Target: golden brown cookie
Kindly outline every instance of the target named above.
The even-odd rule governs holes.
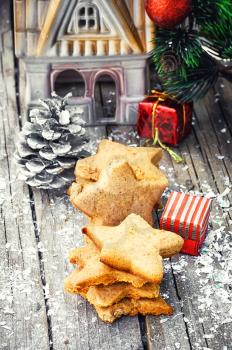
[[[72,249],[69,253],[69,259],[70,263],[78,265],[76,264],[78,264],[80,268],[83,268],[89,260],[90,259],[94,257],[92,256],[99,256],[100,252],[99,248],[98,248],[88,236],[84,236],[84,240],[85,244],[86,245]]]
[[[98,149],[97,154],[80,160],[76,163],[75,172],[76,177],[78,182],[82,183],[82,179],[93,181],[97,181],[101,172],[107,165],[111,161],[117,159],[123,159],[128,162],[134,172],[137,179],[141,179],[145,178],[153,177],[154,166],[161,160],[162,156],[162,148],[144,147],[132,147],[126,146],[122,144],[105,139],[100,142]]]
[[[88,290],[86,294],[86,299],[92,304],[96,306],[107,307],[119,302],[120,301],[125,298],[134,298],[132,299],[148,298],[149,299],[158,297],[160,288],[159,285],[152,283],[148,283],[144,284],[141,288],[135,288],[132,284],[121,282],[117,283],[110,285],[106,286],[102,285],[95,286],[91,286]]]
[[[92,222],[103,225],[115,226],[121,222],[131,213],[135,213],[143,217],[147,222],[152,223],[152,211],[155,205],[159,200],[163,191],[167,185],[167,179],[158,169],[154,167],[153,178],[137,180],[131,167],[125,160],[114,160],[105,167],[100,174],[97,182],[86,184],[88,185],[73,183],[70,190],[70,199],[73,205],[90,217]]]
[[[136,300],[128,298],[126,298],[117,303],[112,305],[108,307],[103,307],[95,306],[96,311],[101,319],[105,322],[111,323],[120,317],[124,315],[134,316],[138,314],[147,315],[172,315],[173,311],[172,307],[165,302],[162,298],[152,299],[140,299]]]
[[[132,275],[132,274],[117,270],[110,267],[101,262],[100,261],[100,253],[93,243],[88,243],[85,247],[77,248],[70,253],[70,262],[74,263],[79,265],[79,268],[77,268],[66,278],[65,283],[65,290],[72,293],[79,293],[79,291],[86,291],[90,286],[102,284],[105,285],[112,284],[116,282],[127,282],[138,288],[144,285],[147,281],[137,276]]]
[[[130,214],[121,224],[115,227],[99,226],[91,224],[83,228],[82,232],[86,234],[101,250],[100,257],[100,261],[110,266],[119,270],[126,271],[139,276],[151,282],[160,283],[163,276],[162,257],[169,257],[179,252],[182,247],[184,240],[176,234],[168,231],[154,229],[142,218],[138,215],[134,214]]]

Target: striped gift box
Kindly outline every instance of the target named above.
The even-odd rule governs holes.
[[[204,241],[208,226],[210,211],[211,201],[213,200],[204,197],[186,194],[178,192],[172,192],[168,200],[162,216],[160,222],[160,227],[167,230],[177,233],[183,237],[185,241],[181,252],[186,253],[192,255],[198,255],[199,249]]]

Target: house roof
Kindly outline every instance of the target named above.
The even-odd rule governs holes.
[[[67,1],[57,0],[51,0],[50,2],[45,20],[39,36],[36,52],[36,56],[43,56],[52,46],[57,41],[61,39],[68,24],[75,8],[82,0],[71,0]],[[143,45],[128,8],[124,0],[113,0],[109,1],[101,0],[93,0],[110,18],[112,24],[113,22],[118,35],[123,38],[135,53],[144,53],[146,49]]]

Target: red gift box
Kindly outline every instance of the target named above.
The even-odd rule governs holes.
[[[213,200],[204,197],[192,195],[176,192],[172,192],[168,200],[162,216],[160,222],[160,228],[174,232],[180,235],[184,238],[184,244],[182,248],[181,252],[196,256],[199,254],[199,250],[205,238],[208,226],[210,211],[211,201]]]
[[[149,138],[155,138],[155,133],[158,129],[158,135],[161,142],[165,144],[176,145],[190,132],[191,127],[192,111],[193,107],[192,103],[181,104],[167,95],[163,93],[155,91],[152,91],[153,95],[149,96],[139,103],[138,110],[137,130],[140,137]]]

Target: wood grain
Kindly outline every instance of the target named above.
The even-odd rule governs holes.
[[[2,18],[0,22],[0,269],[0,349],[8,350],[23,349],[35,349],[42,350],[51,349],[62,350],[91,349],[140,350],[144,349],[165,350],[176,349],[193,350],[211,349],[215,350],[232,349],[232,324],[219,322],[212,314],[210,309],[202,311],[199,296],[202,286],[196,273],[195,258],[188,256],[180,256],[165,260],[165,276],[162,286],[162,294],[174,306],[175,312],[172,317],[124,317],[112,325],[105,324],[98,319],[92,307],[80,297],[66,294],[63,290],[63,280],[73,268],[68,261],[67,256],[70,249],[83,243],[80,228],[86,221],[85,217],[71,206],[64,190],[56,191],[46,191],[32,190],[18,180],[14,160],[15,141],[20,128],[20,122],[24,123],[26,119],[25,111],[21,110],[16,97],[15,74],[17,66],[13,56],[10,7],[10,2],[5,0],[0,2],[0,11]],[[231,179],[232,169],[231,160],[232,148],[231,135],[232,131],[231,86],[226,81],[220,80],[214,89],[195,105],[194,124],[192,133],[177,149],[185,159],[186,165],[176,165],[166,153],[160,167],[170,176],[170,190],[193,189],[203,194],[208,185],[216,195],[226,190],[225,178]],[[106,137],[128,144],[139,145],[141,142],[132,126],[87,128],[94,149],[99,138]],[[215,200],[212,210],[211,223],[213,231],[219,228],[219,220],[228,230],[231,223],[232,214],[230,209],[225,214]],[[214,308],[223,313],[223,301],[212,296]],[[19,87],[23,92],[26,87],[25,81],[19,81]],[[224,197],[231,203],[231,192]],[[157,226],[159,213],[154,213]],[[213,268],[218,267],[218,261],[213,261]],[[23,113],[22,119],[17,118],[19,112]],[[214,283],[209,279],[206,283]],[[19,68],[24,69],[20,62]]]
[[[64,195],[64,191],[55,193],[53,192],[42,192],[34,190],[35,211],[41,243],[44,250],[43,257],[43,261],[47,286],[48,284],[48,300],[49,314],[51,319],[53,344],[54,349],[74,349],[142,349],[142,343],[138,318],[124,318],[112,325],[105,324],[98,319],[92,307],[81,298],[81,297],[64,293],[63,288],[64,279],[73,268],[67,259],[69,250],[81,244],[82,240],[81,228],[86,222],[84,215],[71,207],[68,197]],[[97,139],[105,135],[105,127],[92,128],[92,135]]]
[[[181,278],[177,273],[175,277],[178,293],[183,301],[183,306],[185,310],[185,314],[189,320],[189,324],[193,327],[193,331],[189,334],[192,345],[199,343],[204,340],[209,348],[216,349],[220,349],[222,345],[227,346],[231,345],[231,335],[225,331],[226,328],[230,328],[230,325],[218,325],[211,312],[207,310],[203,312],[198,309],[199,304],[198,299],[199,292],[201,288],[198,278],[196,278],[195,271],[194,261],[191,257],[187,257],[188,264],[186,265],[184,276],[181,273]],[[188,171],[183,172],[182,167],[174,163],[173,164],[177,180],[180,184],[185,182],[188,176],[191,181],[195,186],[195,190],[205,191],[204,185],[209,184],[214,192],[218,192],[214,177],[209,166],[209,160],[204,148],[199,147],[198,141],[193,132],[184,143],[180,147],[182,154],[185,158],[188,167]],[[215,202],[212,207],[211,218],[223,218],[223,214],[221,208]],[[219,327],[220,330],[212,338],[206,339],[204,334],[208,335],[208,334],[212,335],[212,331],[215,327]],[[215,299],[214,300],[215,305],[218,310],[223,310],[223,303]],[[212,228],[216,229],[220,227],[213,219],[212,222]],[[214,140],[210,139],[209,132],[207,132],[208,142],[212,145]],[[195,127],[200,140],[202,140],[198,127]],[[173,258],[172,261],[177,264],[178,264],[177,258]],[[200,323],[201,319],[205,319],[204,324]],[[227,220],[223,220],[226,227],[227,225]],[[201,120],[201,114],[197,117]],[[215,268],[218,262],[214,262]]]
[[[49,349],[49,343],[46,311],[42,285],[41,280],[41,274],[37,243],[34,231],[34,226],[28,189],[23,183],[17,180],[14,158],[15,139],[19,130],[19,124],[15,99],[14,62],[13,63],[12,41],[11,32],[7,31],[2,34],[4,48],[1,54],[0,83],[0,89],[1,93],[0,100],[0,138],[1,142],[0,153],[0,166],[1,196],[0,213],[1,217],[0,242],[1,263],[0,286],[0,321],[0,347],[4,349],[39,349],[44,350]]]
[[[161,290],[167,302],[173,306],[175,311],[174,316],[170,317],[154,317],[150,316],[143,319],[145,323],[145,327],[147,334],[147,345],[149,349],[160,349],[158,350],[175,348],[175,342],[180,344],[181,348],[186,349],[190,349],[186,325],[183,319],[183,314],[180,300],[177,294],[177,291],[174,283],[172,270],[169,259],[165,259],[165,269],[166,271]],[[135,127],[129,126],[124,126],[108,127],[108,132],[113,140],[125,143],[125,141],[134,145],[138,145],[140,141],[135,132]],[[165,163],[169,157],[166,154],[165,159],[161,162]],[[158,227],[158,219],[155,215],[156,227]]]
[[[228,125],[231,134],[232,126],[232,94],[231,83],[226,80],[222,78],[220,78],[217,83],[214,90],[216,100],[220,107],[222,112],[223,117],[221,120]]]

